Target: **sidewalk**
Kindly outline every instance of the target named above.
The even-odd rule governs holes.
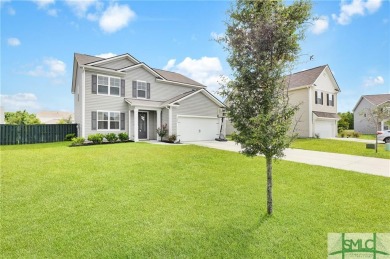
[[[332,153],[297,149],[285,149],[285,157],[281,158],[284,160],[328,167],[352,171],[379,176],[390,177],[390,160],[386,159],[375,158],[349,155]],[[225,142],[211,141],[202,141],[200,142],[191,142],[186,144],[192,144],[212,148],[236,152],[240,152],[241,147],[232,141]]]

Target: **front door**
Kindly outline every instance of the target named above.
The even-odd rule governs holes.
[[[147,112],[139,112],[138,115],[138,138],[141,139],[147,139]]]

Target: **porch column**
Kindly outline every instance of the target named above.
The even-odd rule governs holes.
[[[384,122],[386,121],[381,121],[381,126],[380,130],[383,131],[384,129]]]
[[[130,140],[132,136],[131,135],[131,110],[129,110],[128,113],[128,136]]]
[[[138,142],[138,108],[135,108],[134,111],[134,142]]]
[[[157,116],[157,124],[156,122],[157,128],[161,128],[161,109],[157,109],[159,110],[156,110]],[[160,135],[156,134],[157,136],[157,140],[159,140],[159,136]]]
[[[172,135],[172,111],[173,107],[171,105],[169,108],[169,116],[168,121],[169,123],[168,128],[169,126],[168,131],[168,136]]]

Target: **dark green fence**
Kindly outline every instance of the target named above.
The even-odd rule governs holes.
[[[66,134],[75,133],[77,137],[77,124],[53,124],[31,125],[12,125],[0,124],[0,145],[28,144],[40,143],[55,142],[64,141]]]

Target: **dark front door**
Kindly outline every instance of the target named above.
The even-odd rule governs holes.
[[[147,112],[139,112],[138,115],[138,138],[141,139],[147,139]]]

